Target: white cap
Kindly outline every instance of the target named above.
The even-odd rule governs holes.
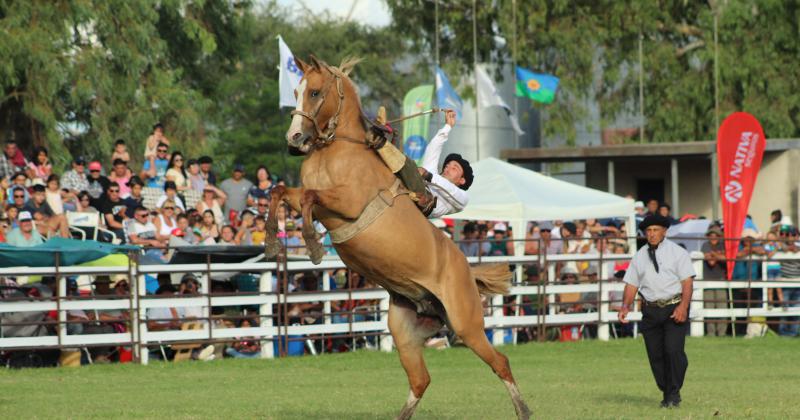
[[[497,231],[506,232],[507,230],[507,228],[505,224],[501,222],[499,223],[495,223],[493,226],[493,231]]]
[[[21,211],[18,216],[18,221],[21,222],[26,221],[30,221],[32,220],[32,216],[30,212],[28,211]]]
[[[783,216],[780,222],[781,225],[785,225],[792,226],[793,224],[791,218],[788,216]]]
[[[635,201],[634,206],[634,208],[645,208],[645,206],[643,202],[641,201]]]

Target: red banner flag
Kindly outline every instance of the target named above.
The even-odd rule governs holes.
[[[720,178],[720,189],[725,237],[732,238],[737,238],[741,236],[750,201],[760,167],[766,142],[761,126],[754,116],[744,112],[736,112],[727,117],[722,124],[718,132],[717,145],[718,170]],[[729,281],[732,277],[740,240],[736,239],[731,241],[725,241],[725,252],[727,260],[727,275]]]

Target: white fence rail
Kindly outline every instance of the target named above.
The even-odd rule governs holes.
[[[57,335],[33,337],[0,337],[0,349],[51,347],[77,347],[99,345],[133,346],[135,357],[144,364],[148,362],[148,347],[168,343],[202,341],[209,342],[231,340],[240,337],[254,337],[262,342],[262,358],[274,357],[272,342],[280,337],[349,334],[380,334],[380,349],[391,352],[392,342],[387,330],[386,313],[389,303],[389,294],[383,289],[330,290],[329,271],[346,267],[339,259],[323,261],[322,265],[313,265],[307,261],[288,261],[284,267],[272,262],[228,264],[145,265],[125,267],[59,267],[31,268],[25,267],[0,269],[0,276],[11,277],[38,275],[57,276],[59,288],[57,296],[49,300],[0,300],[0,313],[39,311],[58,311]],[[603,262],[629,259],[630,255],[613,254],[604,257],[577,255],[498,257],[482,257],[480,262],[502,262],[516,265],[515,284],[510,293],[517,305],[504,312],[503,297],[494,297],[485,321],[486,328],[499,329],[532,326],[583,324],[597,324],[597,338],[608,341],[610,324],[616,323],[617,313],[611,307],[610,292],[622,293],[624,283],[605,280],[593,283],[567,285],[547,282],[531,285],[523,283],[523,265],[535,263],[547,268],[549,280],[554,278],[555,263],[573,261],[599,262],[601,279],[611,276],[603,271]],[[702,336],[704,320],[751,316],[776,317],[800,316],[800,307],[786,308],[773,308],[765,301],[749,308],[704,309],[702,304],[704,289],[728,289],[761,288],[765,297],[769,288],[800,288],[800,281],[766,281],[766,266],[760,279],[753,281],[696,281],[690,315],[692,336]],[[204,318],[209,321],[210,307],[258,305],[261,324],[250,328],[215,328],[205,320],[202,329],[188,330],[148,331],[146,309],[169,307],[179,308],[200,307]],[[66,283],[62,276],[124,274],[129,277],[132,291],[129,298],[72,299],[66,296]],[[132,315],[129,332],[111,334],[69,335],[65,327],[69,310],[95,311],[113,309],[127,311]],[[200,273],[201,290],[207,293],[188,297],[163,298],[146,294],[144,274],[185,272]],[[239,272],[260,273],[258,292],[224,296],[208,294],[211,274],[217,272]],[[310,325],[277,325],[273,305],[322,302],[324,322]],[[316,292],[280,293],[273,288],[276,282],[275,273],[285,269],[289,274],[307,271],[323,271],[323,290]],[[379,309],[376,319],[358,322],[333,323],[331,302],[349,300],[377,300]],[[597,293],[596,312],[558,313],[555,297],[565,293]],[[521,315],[522,296],[543,296],[547,313]],[[698,275],[702,273],[702,254],[696,252],[692,255]],[[503,334],[493,334],[494,344],[503,344]],[[630,312],[629,320],[641,320],[641,312]],[[793,255],[777,254],[775,259],[799,259]],[[470,258],[470,262],[476,263],[478,258]]]

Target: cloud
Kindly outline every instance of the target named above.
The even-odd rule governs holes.
[[[367,25],[381,27],[391,24],[391,15],[385,1],[379,0],[278,0],[278,3],[282,6],[290,8],[295,13],[306,13],[304,5],[313,12],[318,13],[328,12],[335,17],[345,18],[353,7],[351,20]]]

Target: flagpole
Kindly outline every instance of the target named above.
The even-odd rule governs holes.
[[[480,105],[478,95],[478,83],[477,70],[478,62],[477,39],[477,23],[476,0],[472,0],[473,24],[473,49],[474,67],[473,72],[475,76],[475,92],[476,98],[475,105],[475,128],[476,150],[476,161],[480,161],[480,136],[479,132],[480,128]]]
[[[640,139],[640,143],[644,143],[644,101],[643,78],[643,34],[640,28],[639,39],[638,51],[639,67],[639,103],[640,125],[640,131],[639,135]]]
[[[513,31],[512,44],[512,65],[513,85],[513,89],[516,90],[517,80],[516,72],[517,62],[517,37],[516,0],[512,0],[512,27]],[[520,149],[520,136],[512,129],[512,134],[514,137],[514,144],[516,149]],[[514,115],[517,119],[519,114],[518,107],[518,98],[515,92],[514,97]]]
[[[435,64],[437,67],[440,66],[439,47],[439,0],[435,0]]]

